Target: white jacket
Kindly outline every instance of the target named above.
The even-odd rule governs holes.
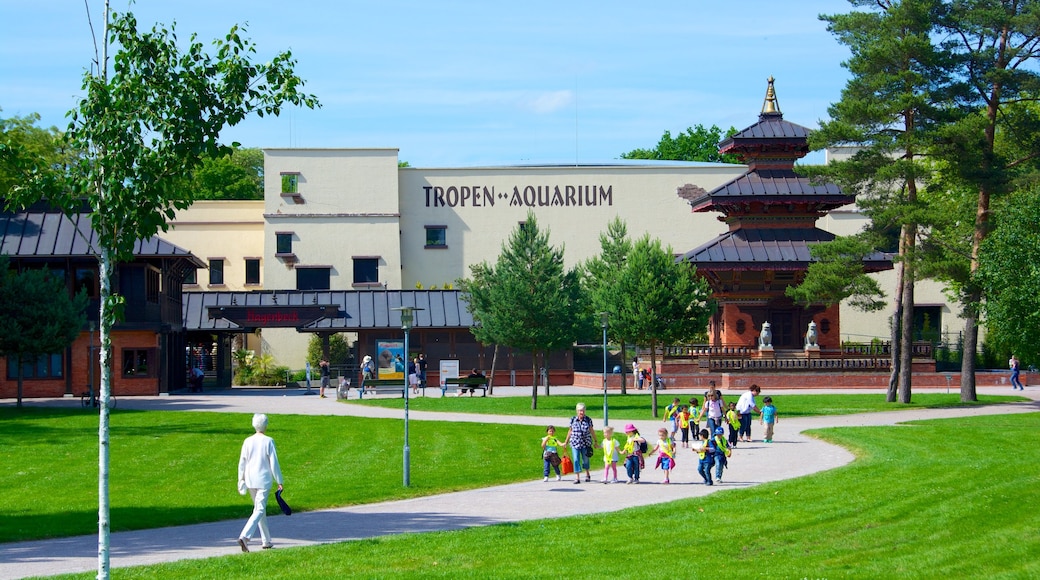
[[[243,441],[238,470],[238,480],[245,482],[247,488],[254,489],[270,489],[273,482],[281,485],[283,481],[275,447],[274,440],[262,433],[256,433]]]

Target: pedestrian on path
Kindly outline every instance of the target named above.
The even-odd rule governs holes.
[[[556,480],[561,482],[561,459],[559,455],[559,449],[564,445],[555,437],[555,427],[549,424],[546,429],[547,435],[541,439],[541,444],[543,451],[543,482],[549,482],[550,469],[555,470]]]
[[[1009,367],[1011,371],[1010,379],[1013,389],[1024,390],[1024,387],[1019,378],[1020,376],[1020,360],[1013,354],[1009,360]]]
[[[709,443],[713,451],[715,467],[716,468],[715,481],[722,483],[722,476],[724,468],[728,467],[728,458],[731,454],[725,434],[725,430],[721,427],[717,427],[713,438]]]
[[[571,448],[576,478],[574,483],[578,485],[581,481],[581,471],[585,470],[585,482],[591,482],[590,460],[594,453],[595,446],[595,432],[592,421],[586,414],[586,407],[584,403],[577,403],[576,408],[576,416],[571,418],[567,441]]]
[[[329,388],[330,380],[330,374],[329,361],[325,359],[321,359],[319,363],[321,381],[319,391],[320,398],[326,398],[325,391],[328,386]]]
[[[623,452],[626,457],[625,466],[628,477],[628,484],[638,483],[641,470],[644,466],[643,454],[646,447],[646,441],[639,433],[635,426],[631,422],[625,426],[625,431],[627,438]]]
[[[266,414],[254,414],[252,421],[255,434],[245,439],[242,446],[238,469],[238,482],[239,492],[244,495],[248,491],[253,500],[254,509],[238,538],[238,543],[243,552],[249,552],[248,545],[258,527],[263,549],[273,548],[266,517],[267,500],[272,484],[276,482],[278,491],[283,491],[283,480],[273,439],[265,435],[268,422]]]
[[[620,458],[619,452],[620,444],[614,436],[614,429],[609,426],[605,426],[603,430],[603,439],[600,446],[603,452],[603,457],[605,466],[602,483],[618,483],[617,472],[617,464]]]
[[[650,455],[658,454],[657,464],[664,472],[664,479],[662,483],[669,484],[671,471],[674,467],[675,459],[674,461],[675,452],[674,439],[670,435],[667,429],[661,427],[658,431],[659,439]]]
[[[714,433],[717,428],[721,427],[724,413],[723,402],[719,392],[716,390],[710,392],[709,396],[701,410],[700,416],[698,418],[698,423],[701,417],[706,417],[707,421],[707,427],[710,433]]]
[[[698,468],[698,472],[702,477],[705,484],[709,486],[713,485],[713,481],[711,475],[711,468],[713,467],[714,455],[709,445],[709,433],[707,429],[702,429],[699,433],[700,442],[694,446],[693,450],[698,456],[699,461]]]
[[[774,432],[774,427],[777,420],[777,411],[775,406],[773,405],[771,396],[763,398],[764,404],[761,415],[761,423],[765,425],[764,442],[767,443],[772,443]]]
[[[755,396],[760,395],[760,387],[756,384],[752,384],[747,392],[743,393],[736,404],[736,409],[740,416],[740,427],[738,433],[738,437],[739,441],[752,442],[751,431],[751,421],[753,412],[757,413],[761,416],[761,410],[757,407]]]

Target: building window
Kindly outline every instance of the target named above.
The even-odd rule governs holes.
[[[245,258],[245,285],[260,285],[260,258]]]
[[[379,283],[378,270],[379,257],[353,257],[353,284],[358,285],[374,285]]]
[[[148,268],[145,272],[146,294],[146,300],[151,303],[159,304],[159,298],[161,290],[161,272],[152,268]]]
[[[23,361],[22,366],[22,375],[23,379],[46,379],[61,378],[63,375],[63,356],[59,353],[39,356],[36,360]],[[7,359],[7,378],[10,380],[17,380],[17,358],[10,355]]]
[[[299,173],[292,172],[294,173],[281,173],[281,193],[295,194],[300,192],[298,191],[299,179]]]
[[[426,239],[425,248],[447,248],[446,239],[446,234],[447,226],[441,225],[425,225],[426,233]]]
[[[297,267],[295,270],[297,274],[297,290],[330,290],[331,267],[327,266],[320,267]]]
[[[150,377],[154,376],[153,369],[154,366],[153,361],[155,357],[155,349],[123,349],[123,377]]]
[[[197,285],[197,273],[196,269],[192,268],[186,271],[184,279],[182,283],[188,285]]]
[[[224,263],[226,261],[222,258],[211,258],[209,261],[209,285],[224,285]]]
[[[97,299],[99,295],[98,275],[96,269],[92,268],[76,268],[74,274],[74,293],[77,294],[84,291],[89,299]]]
[[[293,232],[276,232],[276,255],[293,255]]]

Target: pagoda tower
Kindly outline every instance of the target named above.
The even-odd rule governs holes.
[[[770,76],[759,121],[722,142],[718,151],[737,155],[748,167],[747,173],[710,191],[691,185],[680,187],[677,194],[688,201],[694,212],[718,212],[722,214],[718,219],[728,226],[728,231],[705,244],[686,253],[682,259],[696,266],[699,274],[706,278],[720,307],[711,321],[709,331],[712,347],[761,347],[760,334],[765,323],[770,323],[773,347],[777,350],[806,348],[805,336],[810,323],[815,321],[818,346],[825,351],[840,348],[839,306],[814,303],[807,308],[796,304],[785,295],[786,288],[801,283],[812,260],[809,250],[811,244],[833,240],[836,236],[816,227],[816,221],[831,210],[853,203],[856,196],[844,193],[836,184],[815,182],[794,173],[795,162],[809,152],[807,140],[810,129],[783,120],[774,89],[774,79]],[[863,261],[867,272],[891,269],[891,261],[885,254],[875,253]]]

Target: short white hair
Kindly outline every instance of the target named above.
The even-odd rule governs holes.
[[[576,406],[576,410],[584,410],[586,409],[586,405],[583,403],[578,403]]]
[[[254,414],[252,421],[252,425],[256,432],[260,433],[265,432],[268,424],[268,417],[264,414]]]

